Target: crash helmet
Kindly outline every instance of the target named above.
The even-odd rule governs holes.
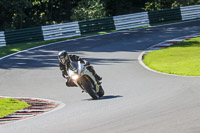
[[[63,65],[67,65],[67,63],[71,61],[71,60],[68,54],[65,50],[63,50],[58,53],[58,58],[61,64],[62,63]]]

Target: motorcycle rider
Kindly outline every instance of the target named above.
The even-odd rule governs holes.
[[[62,76],[65,78],[67,78],[66,85],[66,86],[70,87],[77,86],[69,77],[67,71],[67,70],[70,66],[70,62],[73,61],[79,61],[84,64],[84,67],[85,65],[87,69],[92,73],[96,80],[98,84],[101,84],[100,80],[103,79],[98,75],[97,75],[93,67],[94,66],[91,66],[89,62],[83,59],[76,55],[68,55],[68,54],[65,50],[61,50],[63,51],[60,51],[58,55],[59,63],[59,67],[62,72]]]

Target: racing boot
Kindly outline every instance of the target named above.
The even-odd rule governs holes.
[[[94,76],[98,84],[100,85],[102,82],[100,82],[102,79],[102,77],[101,77],[95,73]]]
[[[88,66],[87,69],[92,73],[95,78],[95,79],[99,85],[102,83],[99,81],[103,79],[98,75],[96,73],[93,67],[92,66]]]

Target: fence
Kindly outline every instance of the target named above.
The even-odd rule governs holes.
[[[175,8],[173,9],[168,9],[156,11],[150,11],[148,12],[149,18],[149,20],[151,25],[154,24],[160,23],[173,21],[180,20],[181,20],[181,13],[180,8]]]
[[[72,22],[70,23],[57,24],[55,25],[42,26],[42,29],[45,42],[46,40],[50,40],[64,38],[76,36],[82,35],[80,34],[80,30],[79,27],[78,22]]]
[[[113,17],[116,29],[116,30],[120,30],[125,29],[139,27],[143,26],[147,26],[149,25],[149,21],[148,14],[147,12],[140,12],[142,13],[137,13],[125,15],[115,16]]]
[[[0,34],[0,46],[6,46],[5,35],[4,36],[4,31],[1,31]]]
[[[42,32],[41,27],[33,27],[35,28],[31,28],[21,29],[17,30],[5,31],[5,34],[6,44],[10,44],[19,43],[26,42],[41,41],[43,40],[43,36]]]
[[[113,17],[109,17],[107,18],[98,19],[92,20],[80,21],[79,23],[81,34],[85,34],[97,32],[103,31],[114,30],[115,28],[114,24]]]
[[[75,22],[66,23],[53,25],[49,25],[40,27],[29,28],[9,31],[1,31],[0,34],[0,46],[4,46],[7,44],[38,41],[57,39],[70,37],[79,36],[85,34],[93,33],[103,31],[116,30],[120,30],[139,27],[144,26],[166,22],[176,21],[183,20],[188,20],[193,19],[200,18],[200,5],[194,5],[192,6],[187,6],[179,8],[169,9],[165,9],[163,10],[146,12],[136,13],[105,18],[99,19],[90,20]]]
[[[181,7],[181,10],[182,20],[188,20],[193,19],[200,18],[200,5],[192,5],[194,6],[189,6]]]

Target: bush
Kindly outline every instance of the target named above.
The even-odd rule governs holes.
[[[106,16],[106,10],[104,4],[99,0],[83,0],[79,2],[77,7],[76,7],[72,9],[72,13],[71,20],[73,21],[77,21],[90,19],[101,18]]]

